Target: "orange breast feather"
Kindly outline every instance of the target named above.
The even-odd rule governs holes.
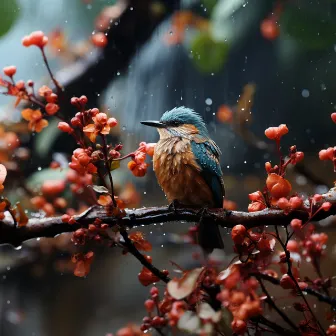
[[[159,183],[165,193],[167,198],[170,202],[176,200],[185,205],[206,206],[212,206],[214,202],[213,199],[212,192],[200,174],[201,168],[197,163],[192,152],[189,140],[185,139],[167,139],[159,141],[156,147],[153,160],[154,162],[154,169]]]

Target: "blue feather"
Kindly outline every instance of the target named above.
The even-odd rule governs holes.
[[[219,150],[216,144],[210,140],[202,143],[196,143],[195,141],[191,141],[191,146],[197,162],[202,169],[201,174],[204,179],[211,190],[212,190],[215,204],[214,205],[215,207],[222,208],[223,206],[223,198],[225,194],[222,171],[219,162]]]

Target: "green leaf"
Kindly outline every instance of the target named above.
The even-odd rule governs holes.
[[[281,16],[280,25],[283,33],[295,39],[296,42],[306,49],[311,49],[315,50],[328,48],[334,44],[336,39],[336,21],[324,15],[306,10],[302,8],[300,9],[296,7],[288,6]]]
[[[99,194],[109,194],[109,192],[107,188],[103,186],[101,186],[93,185],[92,187],[95,192]]]
[[[1,0],[0,3],[0,37],[4,35],[9,31],[16,20],[18,16],[19,12],[19,8],[16,0]]]
[[[200,72],[207,73],[215,72],[221,70],[227,59],[229,50],[229,44],[226,42],[217,42],[213,40],[208,32],[202,32],[197,35],[191,44],[191,48],[193,55],[193,61],[196,67]]]
[[[119,160],[117,161],[112,161],[110,164],[110,171],[112,171],[118,169],[120,166],[120,162]]]
[[[61,133],[62,133],[57,127],[59,120],[55,119],[49,121],[49,123],[48,128],[39,133],[36,134],[36,151],[38,155],[42,157],[46,156],[53,147]]]

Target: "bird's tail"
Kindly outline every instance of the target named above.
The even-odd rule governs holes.
[[[220,232],[219,228],[216,223],[210,220],[201,220],[199,225],[198,234],[198,242],[199,244],[203,249],[206,253],[211,253],[215,248],[218,249],[224,249],[224,245]]]

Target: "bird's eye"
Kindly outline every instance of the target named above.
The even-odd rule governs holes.
[[[180,123],[176,120],[174,121],[172,121],[172,125],[174,126],[178,126]]]

